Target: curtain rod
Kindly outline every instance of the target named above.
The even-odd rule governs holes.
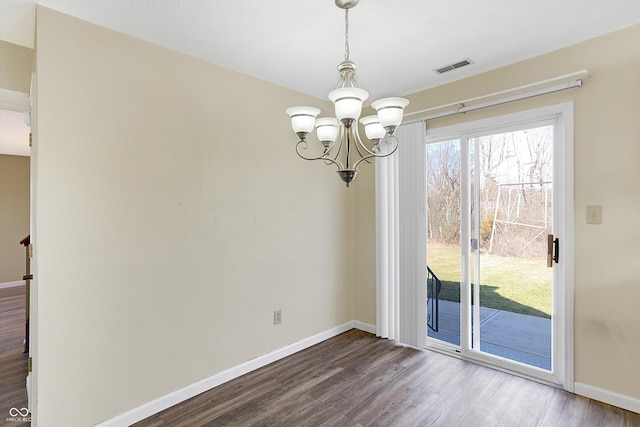
[[[582,86],[582,79],[577,79],[566,83],[507,97],[470,106],[465,106],[466,103],[477,101],[519,91],[533,87],[569,78],[580,76],[589,77],[588,69],[576,72],[509,89],[459,101],[404,114],[404,117],[407,117],[432,111],[454,106],[458,106],[458,108],[404,122],[402,124],[433,119],[457,114],[497,105],[537,96],[571,88]]]

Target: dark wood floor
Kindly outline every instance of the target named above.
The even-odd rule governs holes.
[[[25,335],[25,286],[0,289],[0,426],[6,425],[17,426],[29,425],[29,423],[7,421],[10,416],[11,408],[21,409],[27,407],[27,399],[25,381],[27,374],[27,361],[28,355],[23,353],[23,342]]]
[[[400,346],[358,330],[352,330],[222,385],[142,421],[134,426],[270,426],[562,426],[596,426],[601,427],[640,426],[640,415],[504,373],[429,351]]]

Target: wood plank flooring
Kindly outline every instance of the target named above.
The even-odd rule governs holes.
[[[367,333],[354,329],[208,391],[138,423],[136,427],[251,426],[466,426],[524,426],[595,427],[640,426],[640,415],[488,368],[429,351],[400,346]]]
[[[23,353],[23,343],[25,332],[25,285],[0,289],[0,425],[24,426],[31,423],[6,421],[10,416],[10,408],[16,408],[21,409],[27,406],[27,399],[25,382],[27,374],[27,363],[28,355]]]

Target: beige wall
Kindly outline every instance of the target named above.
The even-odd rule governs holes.
[[[529,83],[588,68],[591,75],[583,87],[502,106],[431,122],[427,125],[434,127],[569,101],[575,101],[575,205],[576,209],[575,272],[575,378],[578,382],[638,399],[640,395],[640,380],[636,360],[640,350],[640,324],[638,312],[640,297],[640,221],[637,213],[640,209],[640,106],[637,100],[640,89],[640,24],[627,29],[467,79],[411,95],[411,112]],[[375,324],[375,262],[368,252],[356,254],[356,317],[362,321]],[[373,209],[374,188],[372,175],[367,186],[363,184],[365,176],[361,176],[357,196],[357,216],[363,225],[356,230],[358,247],[372,247],[375,243]],[[603,205],[603,225],[586,225],[586,205]]]
[[[36,150],[37,233],[38,343],[35,366],[38,391],[37,421],[44,426],[92,425],[243,362],[354,319],[352,197],[331,168],[299,160],[294,151],[295,140],[284,108],[301,103],[322,104],[318,100],[38,7],[37,22],[38,105]],[[283,324],[273,326],[274,309],[282,309]]]
[[[30,168],[29,157],[4,155],[0,155],[0,283],[17,281],[21,280],[25,272],[25,248],[18,243],[29,234],[30,220],[29,214],[30,210],[30,181],[29,172]]]
[[[376,325],[376,270],[375,265],[376,259],[375,212],[375,167],[365,165],[360,170],[358,177],[353,186],[356,206],[355,235],[356,248],[354,265],[355,273],[355,319],[371,325]]]
[[[35,55],[33,50],[0,40],[0,88],[11,90],[24,93],[30,93],[31,73],[34,71]]]

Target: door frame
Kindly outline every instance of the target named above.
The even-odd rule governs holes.
[[[471,137],[503,132],[510,129],[533,127],[540,123],[554,123],[554,160],[553,164],[554,184],[553,200],[554,208],[554,233],[561,241],[559,253],[561,262],[553,267],[553,281],[559,285],[553,288],[552,331],[558,331],[552,335],[552,358],[554,362],[551,372],[528,366],[515,362],[504,362],[471,349],[469,339],[465,340],[461,329],[461,348],[453,350],[450,346],[431,343],[427,339],[421,340],[421,346],[455,355],[464,359],[491,366],[525,377],[553,385],[562,387],[569,392],[574,392],[574,253],[575,229],[574,186],[574,124],[573,101],[559,104],[432,129],[427,126],[424,144],[448,140],[460,139],[465,140]],[[462,279],[469,274],[468,268],[463,261]],[[423,305],[418,311],[426,313],[427,304],[426,300],[419,303]],[[470,245],[463,241],[461,245],[463,250]],[[469,194],[461,194],[461,204]],[[462,319],[470,316],[466,313],[460,313]],[[422,244],[426,245],[426,238]]]

